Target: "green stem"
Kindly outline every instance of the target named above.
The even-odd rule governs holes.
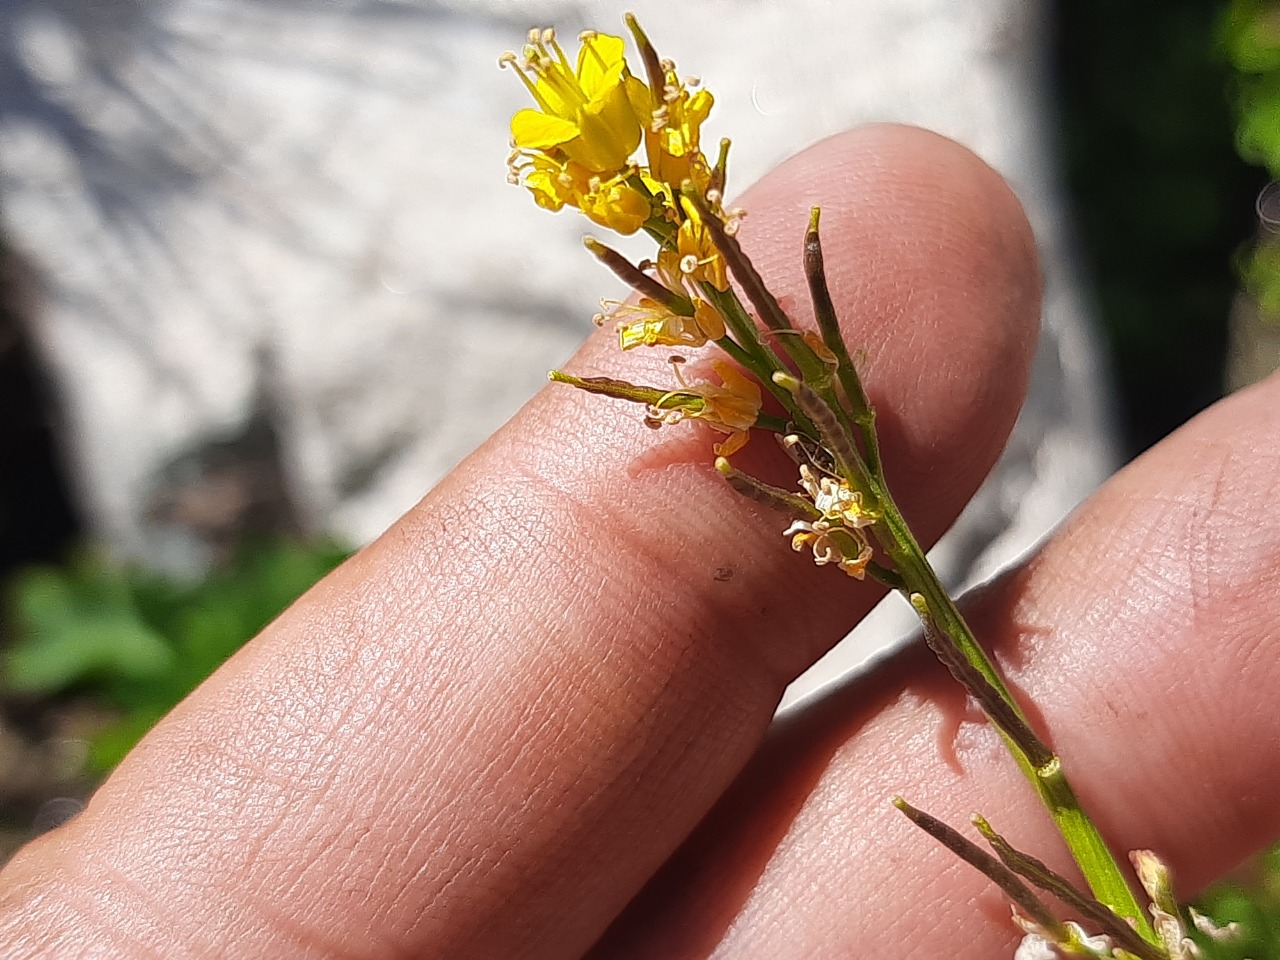
[[[695,192],[686,196],[697,211],[719,254],[760,318],[785,352],[796,365],[801,377],[817,391],[835,401],[834,393],[830,391],[831,371],[816,354],[791,321],[735,237],[702,197]],[[843,414],[839,402],[831,402],[832,408]],[[748,316],[747,321],[754,328],[754,323]]]
[[[732,290],[720,291],[708,283],[699,283],[699,290],[704,299],[711,303],[720,314],[731,336],[716,341],[744,366],[783,404],[792,420],[805,432],[816,437],[813,425],[796,404],[791,394],[774,382],[772,376],[773,371],[786,369],[779,357],[760,337],[755,323]],[[725,345],[736,341],[741,354],[734,353]]]
[[[1132,919],[1140,936],[1152,943],[1159,943],[1121,868],[1069,784],[1058,756],[1052,753],[1047,760],[1036,765],[1010,734],[996,725],[1009,750],[1047,808],[1096,898],[1123,918]],[[873,529],[908,590],[923,596],[928,613],[974,669],[978,671],[1015,715],[1025,723],[1026,717],[946,591],[887,490],[882,474],[869,478],[882,519]]]
[[[920,615],[932,645],[943,649],[939,655],[959,681],[973,688],[1016,762],[1047,808],[1096,898],[1122,918],[1131,919],[1143,940],[1160,945],[1121,868],[1077,798],[1064,773],[1060,759],[1034,735],[1026,717],[940,581],[889,492],[881,461],[874,413],[841,334],[826,279],[819,230],[819,209],[814,207],[805,240],[804,263],[818,324],[825,343],[837,359],[837,376],[848,405],[846,416],[859,426],[866,459],[861,463],[841,464],[843,477],[856,489],[865,489],[870,506],[882,517],[871,529],[892,563],[904,593]]]

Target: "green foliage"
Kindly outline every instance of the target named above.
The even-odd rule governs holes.
[[[1058,5],[1057,55],[1063,155],[1083,261],[1088,271],[1118,379],[1126,444],[1132,454],[1146,448],[1221,396],[1228,316],[1238,285],[1228,266],[1231,253],[1253,230],[1253,204],[1264,179],[1240,161],[1233,146],[1234,124],[1225,96],[1234,72],[1212,40],[1223,4],[1191,0],[1074,0]]]
[[[1212,944],[1211,953],[1214,960],[1246,960],[1280,956],[1280,847],[1275,847],[1261,857],[1248,877],[1217,884],[1201,897],[1196,908],[1222,926],[1232,922],[1240,924],[1238,937]]]
[[[1233,99],[1237,117],[1236,148],[1243,160],[1266,168],[1272,178],[1280,178],[1280,7],[1272,0],[1232,0],[1223,16],[1220,33],[1222,48],[1236,73]],[[1264,317],[1280,318],[1280,250],[1275,239],[1260,243],[1241,259],[1241,273],[1245,286],[1259,303]],[[1277,224],[1267,224],[1272,233]]]
[[[1235,99],[1238,114],[1237,147],[1241,156],[1247,161],[1267,168],[1272,176],[1280,176],[1280,10],[1273,0],[1232,0],[1223,18],[1221,30],[1222,46],[1238,75]]]
[[[141,570],[116,567],[90,551],[80,554],[67,567],[37,567],[17,576],[9,586],[8,597],[13,641],[0,660],[4,688],[10,693],[49,696],[74,690],[91,695],[119,711],[119,719],[91,742],[90,763],[100,771],[112,767],[149,727],[306,589],[345,558],[346,551],[329,542],[312,545],[275,542],[244,545],[232,563],[200,582],[187,584]]]

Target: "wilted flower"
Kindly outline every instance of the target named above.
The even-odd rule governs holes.
[[[686,418],[695,418],[728,435],[728,439],[714,446],[713,450],[719,456],[729,457],[747,443],[749,429],[754,426],[758,417],[762,399],[760,386],[731,362],[721,359],[711,360],[711,366],[721,380],[721,384],[706,382],[689,385],[685,382],[678,366],[683,358],[672,358],[676,375],[681,384],[680,389],[672,391],[650,406],[644,422],[653,427],[677,423]]]
[[[862,580],[874,551],[863,528],[871,526],[879,519],[878,515],[864,508],[861,494],[851,489],[847,481],[818,471],[806,463],[799,466],[800,483],[821,516],[815,520],[795,520],[783,533],[792,538],[792,547],[796,552],[811,549],[816,565],[836,564],[848,575]]]
[[[1067,939],[1057,940],[1015,911],[1014,918],[1027,932],[1015,951],[1014,960],[1070,960],[1074,958],[1096,958],[1100,960],[1112,960],[1114,946],[1110,938],[1104,935],[1088,936],[1080,925],[1072,921],[1064,921],[1062,927]]]
[[[666,306],[648,298],[641,298],[637,304],[620,304],[610,316],[622,321],[618,328],[621,349],[626,350],[639,346],[671,346],[693,348],[702,346],[709,340],[717,340],[725,335],[724,320],[711,304],[698,298],[693,299],[694,311],[692,317],[676,313]]]
[[[783,533],[792,538],[792,549],[798,552],[808,548],[812,550],[815,564],[821,566],[831,563],[836,563],[843,572],[857,579],[862,579],[873,552],[867,537],[860,529],[847,527],[824,518],[815,521],[795,520]]]

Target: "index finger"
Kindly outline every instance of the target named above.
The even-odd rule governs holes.
[[[605,402],[556,386],[545,391],[386,534],[311,591],[147,736],[77,820],[22,853],[7,870],[0,931],[66,951],[375,956],[574,957],[586,948],[701,818],[758,745],[783,688],[880,598],[879,590],[813,566],[787,549],[778,519],[730,491],[711,467],[708,436],[683,426],[652,433]],[[1031,238],[1017,202],[993,171],[954,143],[919,131],[881,126],[830,139],[792,160],[747,193],[742,240],[775,291],[803,317],[808,309],[799,251],[810,204],[821,203],[830,280],[851,346],[865,348],[867,386],[880,412],[886,462],[904,511],[927,543],[949,524],[999,453],[1022,398],[1038,315],[1039,287]],[[664,357],[619,358],[607,331],[592,338],[573,361],[574,371],[654,375]],[[767,470],[770,451],[754,443],[754,463]]]

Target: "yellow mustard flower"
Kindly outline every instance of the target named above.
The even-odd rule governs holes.
[[[562,209],[565,205],[578,206],[581,195],[590,189],[591,173],[578,164],[561,162],[545,155],[538,154],[527,157],[517,150],[508,159],[509,172],[508,181],[514,184],[522,183],[529,189],[538,205],[553,212]]]
[[[644,135],[651,176],[679,190],[684,181],[692,181],[699,190],[705,192],[710,182],[711,172],[700,149],[700,127],[707,118],[714,103],[713,95],[707,90],[690,91],[690,86],[696,86],[697,80],[680,81],[673,65],[669,61],[663,64],[666,75],[661,104],[654,111]]]
[[[550,29],[531,31],[520,62],[513,53],[505,54],[500,63],[514,67],[539,107],[516,112],[511,124],[514,145],[521,150],[559,155],[596,174],[611,176],[623,169],[638,146],[652,111],[652,99],[647,86],[629,72],[624,54],[625,44],[621,37],[591,32],[583,33],[575,70]]]
[[[688,418],[698,419],[720,432],[728,434],[727,440],[712,446],[718,456],[728,457],[743,447],[758,417],[762,398],[760,386],[732,363],[723,359],[711,360],[711,366],[722,382],[718,385],[708,382],[691,385],[685,382],[678,366],[683,358],[672,358],[677,379],[681,384],[680,389],[670,392],[649,407],[645,420],[647,425],[655,427],[677,423]]]
[[[632,171],[626,170],[620,174],[607,180],[596,177],[589,179],[587,191],[578,196],[576,204],[593,222],[609,228],[622,235],[630,235],[640,229],[653,213],[650,198],[629,183]]]
[[[696,207],[686,197],[680,197],[680,206],[685,216],[677,231],[675,250],[665,247],[658,253],[657,268],[666,283],[674,289],[685,280],[703,281],[722,292],[728,289],[729,285],[726,265]]]
[[[694,316],[686,316],[675,313],[666,306],[648,298],[641,298],[637,304],[620,304],[611,317],[622,321],[618,328],[621,349],[626,350],[639,346],[671,346],[693,348],[701,347],[709,340],[717,340],[726,335],[724,321],[716,309],[706,301],[694,298]]]
[[[630,235],[642,227],[653,213],[651,199],[628,182],[634,170],[629,168],[612,178],[604,179],[572,161],[565,162],[544,154],[525,155],[517,149],[508,159],[509,182],[525,185],[539,206],[554,212],[567,205],[578,208],[593,221],[624,235]]]

